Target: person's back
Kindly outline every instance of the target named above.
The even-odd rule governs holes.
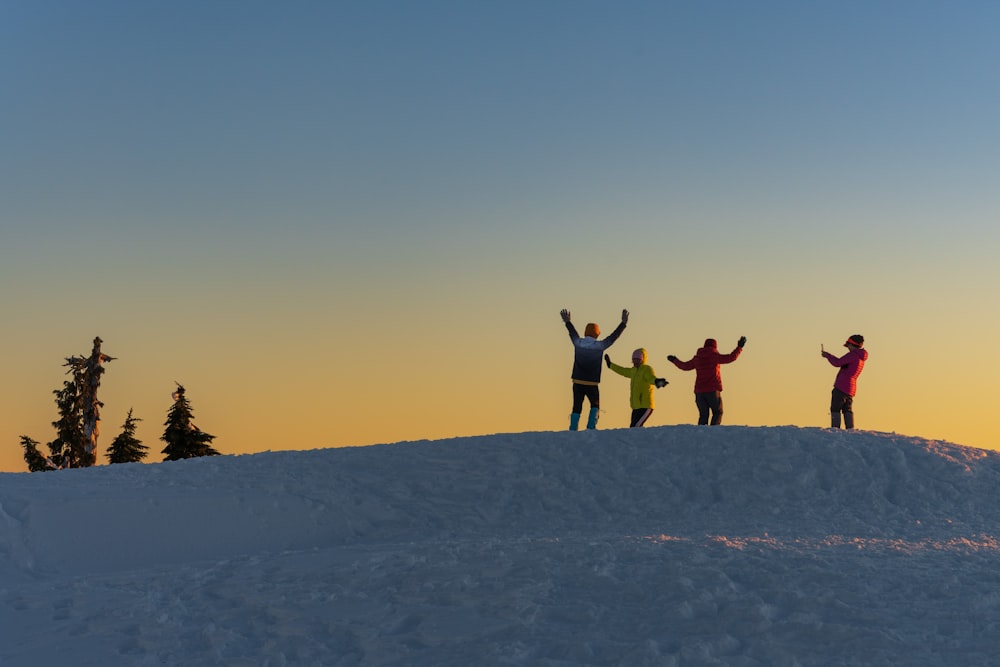
[[[603,340],[597,340],[600,331],[596,324],[590,322],[585,329],[585,336],[574,338],[572,330],[570,336],[575,349],[574,362],[571,377],[574,382],[596,384],[600,382],[602,369],[602,358],[605,350],[612,345],[621,333],[617,331]],[[567,322],[567,327],[572,327],[572,322]]]
[[[740,355],[746,342],[746,336],[741,336],[736,347],[731,353],[725,354],[719,353],[716,339],[707,338],[703,347],[699,348],[691,360],[683,361],[672,355],[668,355],[667,359],[681,370],[696,370],[696,377],[694,390],[699,416],[698,424],[702,425],[709,424],[716,425],[721,424],[723,409],[721,393],[723,389],[720,366],[735,361]]]
[[[696,377],[694,391],[698,393],[723,390],[720,364],[727,364],[736,360],[740,355],[743,349],[740,344],[730,354],[723,354],[719,353],[716,339],[708,338],[705,342],[704,346],[698,349],[693,358],[686,362],[675,358],[670,360],[681,370],[696,370]]]
[[[580,337],[572,322],[570,312],[564,308],[560,313],[574,348],[574,363],[571,377],[573,384],[573,403],[570,418],[570,430],[578,430],[584,399],[589,400],[591,408],[587,423],[587,429],[596,429],[599,413],[600,402],[599,385],[601,377],[603,352],[613,344],[625,329],[628,319],[628,311],[623,308],[620,325],[606,338],[599,341],[600,329],[596,323],[587,324],[584,337]]]

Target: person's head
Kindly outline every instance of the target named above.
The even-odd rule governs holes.
[[[600,330],[599,326],[595,323],[588,323],[585,328],[585,336],[593,338],[598,338],[600,334]]]
[[[647,359],[647,354],[645,348],[639,348],[634,350],[632,354],[632,362],[635,367],[639,367],[645,363]]]
[[[705,339],[704,348],[712,350],[717,350],[717,343],[716,339],[712,338]]]
[[[850,336],[844,344],[844,346],[850,349],[859,349],[863,347],[864,343],[864,337],[858,333],[854,335]]]

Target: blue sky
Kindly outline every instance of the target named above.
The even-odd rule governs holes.
[[[707,338],[749,336],[761,351],[730,411],[742,423],[821,423],[827,370],[813,367],[812,350],[862,330],[882,344],[883,374],[871,373],[882,421],[868,426],[986,446],[994,441],[993,428],[949,407],[934,419],[913,412],[912,386],[963,387],[984,401],[995,366],[914,370],[906,364],[931,344],[972,344],[1000,333],[989,307],[997,285],[999,136],[997,5],[974,2],[621,2],[0,2],[0,205],[5,223],[0,299],[9,316],[5,346],[20,349],[3,427],[45,440],[62,357],[87,351],[94,334],[129,351],[136,379],[120,390],[112,421],[121,422],[133,395],[148,439],[155,440],[173,380],[185,381],[196,408],[200,392],[236,450],[336,444],[562,427],[569,353],[556,315],[562,306],[608,325],[624,305],[636,315],[626,346],[646,346],[657,360]],[[248,386],[282,386],[282,404],[302,431],[283,435],[288,418],[247,428]],[[807,412],[768,397],[800,381],[820,387]],[[687,378],[665,411],[662,424],[688,420]],[[516,396],[516,410],[497,410],[498,396]],[[313,422],[331,404],[344,412]]]

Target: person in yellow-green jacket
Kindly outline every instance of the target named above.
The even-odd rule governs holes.
[[[661,388],[667,385],[668,381],[663,378],[657,378],[652,367],[646,364],[647,354],[645,348],[638,348],[632,354],[632,367],[619,366],[611,361],[609,355],[605,354],[604,358],[608,368],[620,375],[631,378],[630,389],[630,403],[632,410],[630,427],[642,427],[646,422],[654,410],[654,388]]]

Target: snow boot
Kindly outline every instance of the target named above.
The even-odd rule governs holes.
[[[599,416],[599,408],[593,406],[590,410],[586,427],[588,429],[596,429]]]
[[[581,413],[571,413],[570,418],[570,427],[569,427],[571,431],[575,431],[579,429],[579,422],[581,417]]]

